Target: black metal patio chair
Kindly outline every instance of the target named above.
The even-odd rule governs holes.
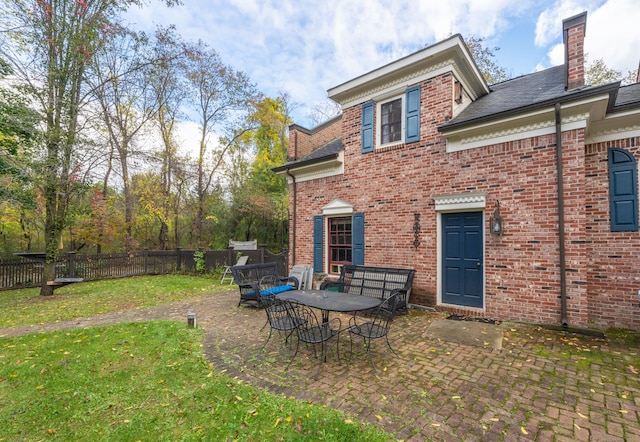
[[[293,317],[288,313],[285,304],[273,295],[262,297],[262,302],[267,318],[266,327],[267,323],[270,326],[269,335],[262,348],[264,350],[272,335],[273,331],[285,333],[285,344],[289,342],[289,339],[296,328],[304,319],[297,317]]]
[[[369,356],[374,371],[378,376],[378,372],[370,350],[371,344],[371,340],[384,337],[389,348],[394,355],[399,358],[399,356],[391,346],[388,337],[389,329],[398,305],[400,294],[396,293],[388,298],[379,306],[372,311],[368,311],[367,317],[363,319],[355,315],[350,318],[348,330],[350,338],[350,359],[353,354],[353,335],[363,337],[365,349]]]
[[[336,343],[338,362],[340,365],[339,342],[339,335],[341,328],[341,322],[339,318],[335,318],[325,323],[320,321],[312,308],[301,304],[288,300],[284,302],[291,321],[295,321],[298,324],[295,330],[297,337],[296,349],[286,369],[287,371],[293,360],[299,351],[300,342],[312,345],[316,358],[317,356],[315,345],[321,344],[321,350],[320,363],[313,379],[317,380],[322,365],[326,359],[328,348],[327,342],[332,338],[336,337],[337,345]]]

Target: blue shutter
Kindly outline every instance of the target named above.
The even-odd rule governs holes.
[[[420,86],[418,85],[407,90],[405,99],[406,103],[405,122],[405,143],[415,142],[420,140]]]
[[[357,265],[364,265],[364,213],[354,213],[352,217],[352,264]]]
[[[324,219],[322,215],[314,216],[313,248],[313,258],[314,272],[323,272],[323,231]]]
[[[608,152],[609,182],[610,211],[611,225],[611,231],[638,231],[638,199],[636,161],[632,154],[622,149],[616,148],[611,148]]]
[[[362,153],[370,152],[373,151],[373,139],[374,129],[373,125],[374,117],[374,110],[373,105],[375,104],[371,101],[363,104],[362,109],[362,143],[361,147]]]

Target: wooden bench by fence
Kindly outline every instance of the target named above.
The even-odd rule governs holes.
[[[53,286],[53,290],[54,290],[59,287],[74,283],[81,282],[83,282],[83,278],[55,278],[55,279],[46,283],[49,286]]]
[[[400,293],[397,309],[406,311],[408,304],[408,298],[410,293],[415,272],[413,269],[393,268],[352,265],[343,265],[339,280],[329,280],[325,281],[321,284],[320,289],[327,290],[334,290],[340,292],[381,298],[386,299],[396,293]]]

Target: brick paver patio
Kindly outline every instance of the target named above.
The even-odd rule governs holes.
[[[376,377],[369,361],[359,345],[349,364],[349,338],[343,335],[340,345],[343,363],[338,365],[334,345],[317,381],[313,380],[317,362],[311,351],[303,348],[289,370],[283,371],[289,359],[279,336],[273,336],[264,352],[259,351],[268,335],[268,329],[260,330],[265,322],[265,312],[248,307],[237,307],[238,291],[231,288],[217,293],[163,306],[39,326],[0,330],[0,336],[59,329],[109,324],[114,322],[168,319],[186,320],[187,311],[196,312],[198,325],[206,330],[205,352],[216,367],[233,377],[279,394],[339,409],[360,420],[370,422],[389,432],[395,440],[430,441],[640,441],[640,343],[637,336],[597,338],[552,331],[529,325],[503,322],[504,339],[501,350],[459,344],[422,337],[432,320],[445,318],[445,314],[413,310],[394,321],[389,339],[401,358],[394,358],[383,340],[373,342],[373,353],[381,376]]]

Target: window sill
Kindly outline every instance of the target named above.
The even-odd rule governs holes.
[[[402,142],[397,142],[399,143],[385,144],[387,145],[378,146],[374,149],[376,153],[380,153],[387,152],[404,148],[405,144]]]

